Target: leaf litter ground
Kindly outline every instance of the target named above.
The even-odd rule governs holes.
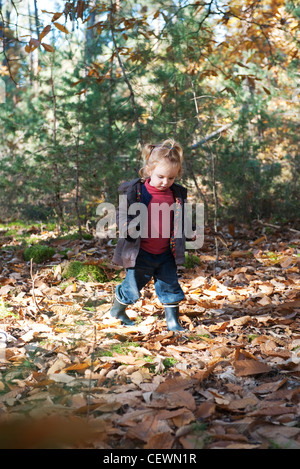
[[[181,321],[187,331],[181,335],[167,331],[162,308],[155,296],[153,283],[148,284],[138,302],[128,309],[128,315],[135,319],[137,325],[125,328],[108,316],[117,282],[122,280],[124,272],[117,272],[110,260],[114,247],[96,240],[71,240],[56,237],[56,233],[34,230],[35,238],[55,248],[56,253],[49,263],[31,265],[25,261],[15,237],[1,236],[2,262],[0,278],[1,307],[0,314],[0,447],[5,448],[44,448],[49,447],[119,449],[269,449],[273,448],[300,449],[300,329],[299,232],[287,226],[281,228],[264,226],[258,222],[251,227],[240,227],[222,234],[218,265],[215,271],[215,242],[208,229],[203,248],[192,254],[198,257],[199,263],[179,270],[180,280],[187,297],[181,306]],[[60,275],[66,258],[92,265],[104,265],[107,282],[85,282],[72,278],[67,281]]]

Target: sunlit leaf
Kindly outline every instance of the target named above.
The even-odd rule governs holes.
[[[41,41],[51,30],[51,25],[47,25],[43,30],[39,36],[39,41]]]
[[[50,52],[54,52],[56,50],[51,46],[47,44],[43,43],[41,45],[43,46],[46,51]]]
[[[56,12],[58,13],[54,13],[54,14],[51,21],[54,22],[58,19],[64,14],[62,13]]]
[[[55,27],[66,34],[69,34],[69,32],[67,28],[63,25],[59,23],[54,22]]]

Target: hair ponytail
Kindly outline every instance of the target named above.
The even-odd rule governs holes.
[[[170,163],[178,166],[178,173],[177,177],[181,177],[182,173],[183,155],[183,151],[181,145],[173,139],[168,139],[157,145],[147,144],[143,147],[142,152],[142,157],[144,162],[144,166],[140,169],[139,174],[144,180],[147,176],[146,166],[152,169],[160,162],[164,161],[169,161]]]

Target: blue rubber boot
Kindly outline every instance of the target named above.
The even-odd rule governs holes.
[[[130,319],[127,315],[125,311],[128,305],[123,304],[118,301],[115,297],[113,306],[110,311],[110,315],[114,318],[121,320],[122,324],[126,325],[127,326],[131,326],[135,324],[135,322]]]
[[[166,321],[167,321],[167,329],[171,331],[184,331],[185,329],[181,327],[181,326],[178,321],[179,319],[179,306],[177,305],[164,305]]]

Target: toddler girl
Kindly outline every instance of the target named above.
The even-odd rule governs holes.
[[[113,262],[126,268],[127,272],[124,280],[116,289],[114,303],[110,313],[112,317],[120,319],[125,326],[135,324],[127,315],[125,311],[127,306],[133,304],[139,299],[141,290],[153,277],[157,296],[164,307],[168,330],[177,331],[184,331],[178,322],[179,312],[179,302],[184,299],[184,294],[179,284],[177,274],[177,265],[185,263],[185,239],[183,226],[184,216],[183,206],[187,196],[187,190],[174,180],[182,175],[183,152],[180,144],[172,140],[167,140],[157,145],[146,145],[143,150],[144,167],[140,171],[140,178],[122,184],[119,188],[119,192],[126,197],[126,207],[119,206],[117,214],[120,235],[113,258]],[[130,208],[136,203],[143,204],[146,208],[146,215],[138,225],[134,223],[134,217],[130,213]]]

